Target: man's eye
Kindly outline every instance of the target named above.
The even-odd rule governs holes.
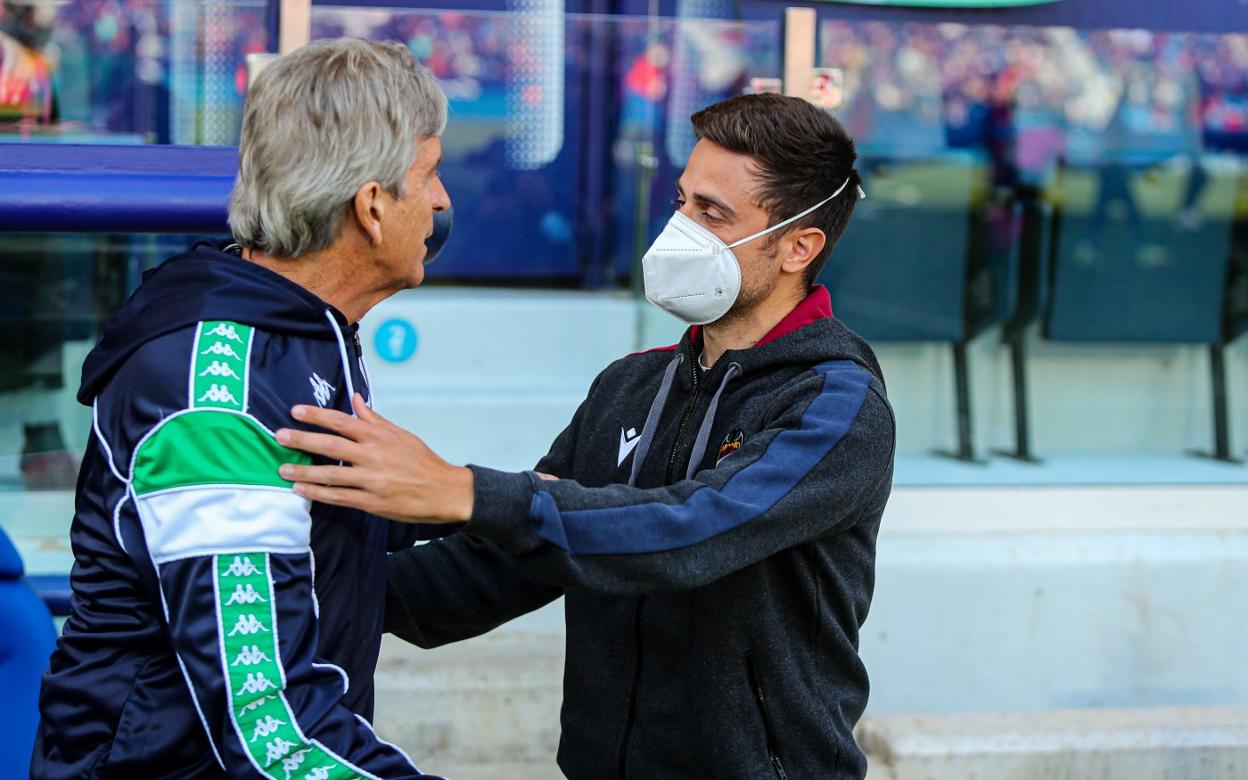
[[[686,202],[684,199],[678,197],[672,200],[672,204],[679,208],[683,208]]]

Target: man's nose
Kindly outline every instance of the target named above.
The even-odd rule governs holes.
[[[441,180],[437,179],[435,182],[435,188],[433,193],[432,204],[434,211],[445,211],[451,207],[451,202],[449,194],[446,189]]]

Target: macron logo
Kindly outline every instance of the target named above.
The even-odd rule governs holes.
[[[639,442],[640,436],[635,428],[629,428],[626,432],[622,427],[621,430],[618,454],[617,467],[623,464],[624,461],[635,448]]]

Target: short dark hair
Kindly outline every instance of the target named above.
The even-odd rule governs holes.
[[[838,121],[827,112],[802,99],[767,93],[737,96],[712,105],[693,114],[691,120],[696,136],[727,150],[753,158],[763,184],[758,194],[759,204],[768,215],[769,227],[804,211],[833,194],[848,178],[846,188],[835,198],[812,213],[768,237],[770,246],[791,229],[817,227],[827,236],[824,249],[808,266],[805,279],[808,286],[815,282],[847,224],[858,197],[859,173],[853,168],[857,157],[854,141]]]

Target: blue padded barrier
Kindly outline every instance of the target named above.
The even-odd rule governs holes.
[[[236,147],[30,144],[0,143],[0,232],[146,233],[228,235],[228,198],[238,171]],[[435,215],[433,233],[427,241],[430,261],[442,251],[452,232],[453,209]]]
[[[227,147],[61,145],[0,143],[0,231],[223,234],[229,231],[226,222],[228,197],[237,171],[237,149]]]

